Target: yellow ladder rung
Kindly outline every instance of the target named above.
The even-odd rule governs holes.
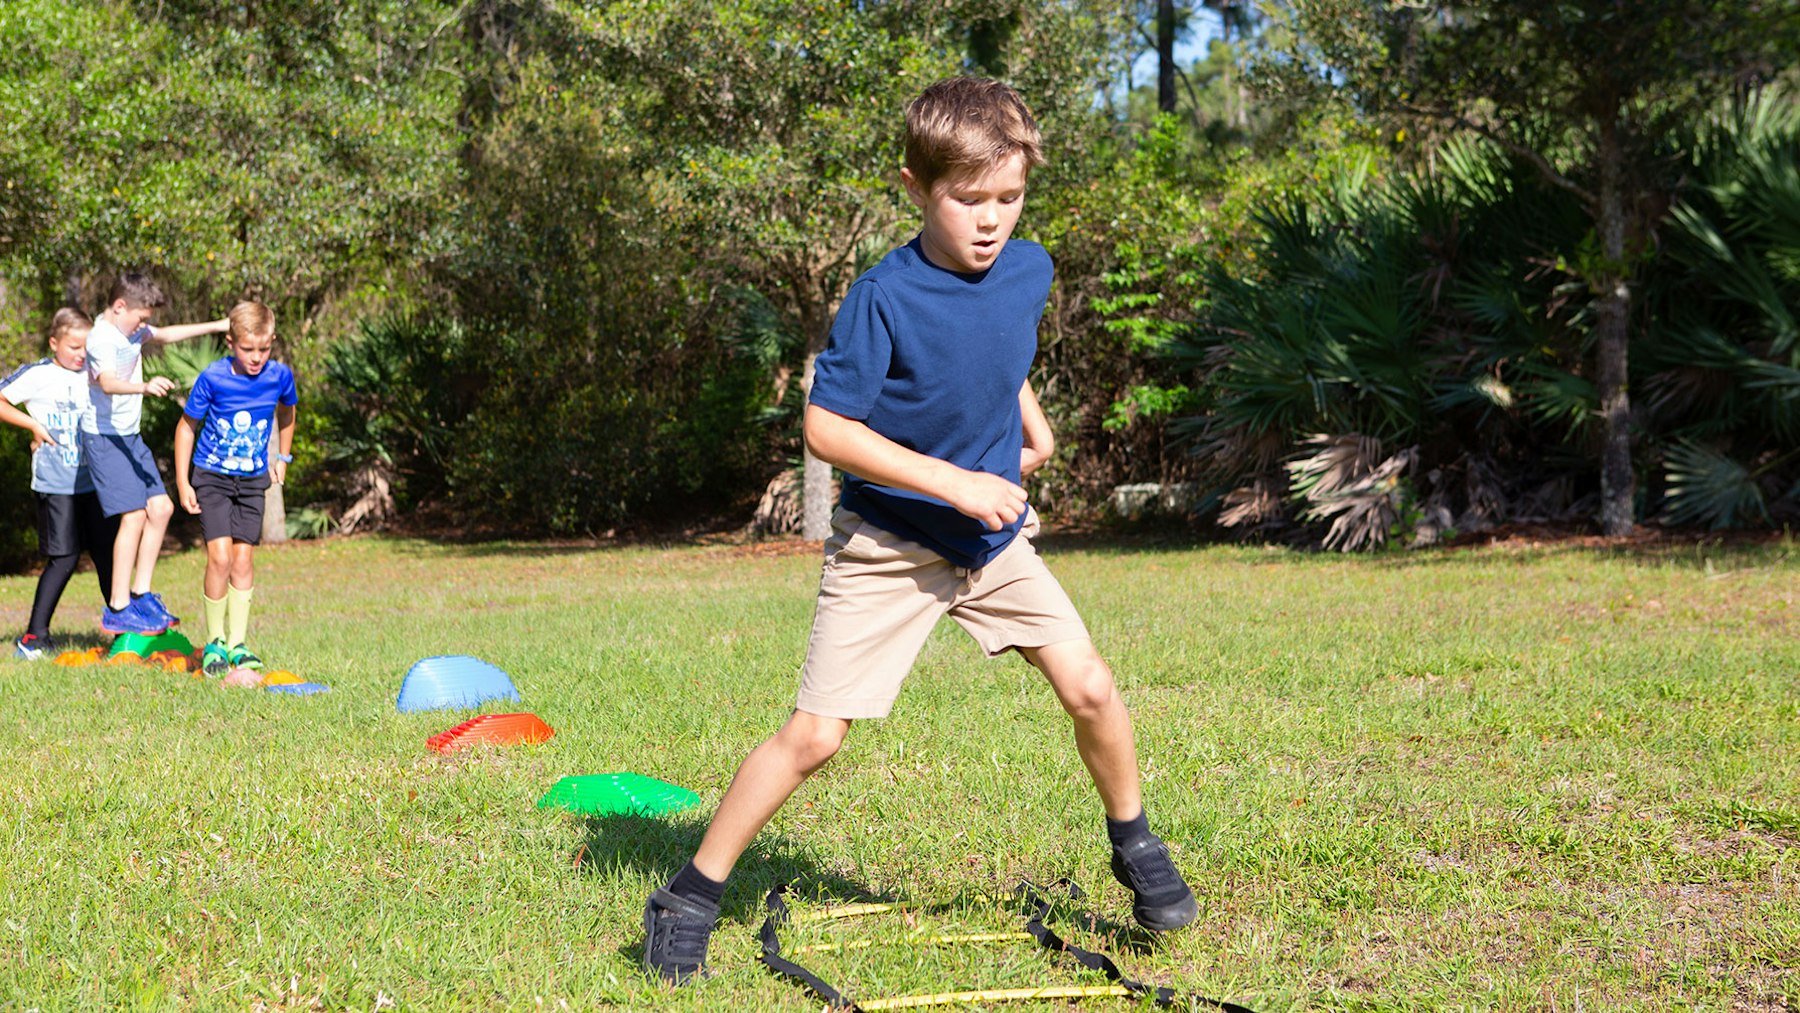
[[[1132,991],[1122,986],[1110,985],[1106,986],[1056,986],[927,994],[870,1000],[857,1000],[857,1006],[866,1011],[904,1009],[958,1003],[995,1002],[1022,1000],[1116,996],[1131,996]]]
[[[903,945],[933,945],[1020,940],[1034,938],[1027,932],[991,932],[987,933],[953,934],[900,940]],[[877,940],[858,940],[845,943],[823,943],[798,946],[793,950],[795,954],[822,953],[869,948],[877,944]]]

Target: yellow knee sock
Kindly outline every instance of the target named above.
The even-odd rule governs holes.
[[[203,590],[203,601],[207,641],[219,640],[223,641],[226,634],[228,596],[215,599],[206,597]]]
[[[228,631],[227,644],[234,647],[244,644],[246,640],[253,589],[228,586],[226,611]]]

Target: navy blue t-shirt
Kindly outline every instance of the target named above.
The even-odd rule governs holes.
[[[1019,483],[1023,431],[1018,397],[1036,353],[1038,328],[1054,274],[1050,257],[1040,245],[1013,238],[987,272],[964,274],[940,268],[924,257],[918,238],[891,253],[854,283],[836,315],[827,349],[817,358],[810,403],[857,421],[902,446],[968,470],[998,475]],[[994,533],[940,499],[886,487],[846,474],[841,504],[884,530],[929,547],[957,566],[978,568],[999,554],[1019,532],[1023,518]]]

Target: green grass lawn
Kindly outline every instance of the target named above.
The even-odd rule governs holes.
[[[805,786],[752,848],[728,892],[711,981],[664,995],[637,973],[642,899],[686,859],[739,760],[790,708],[818,576],[815,555],[710,547],[603,549],[512,544],[461,547],[362,537],[261,551],[252,645],[272,664],[334,688],[328,696],[286,697],[148,670],[0,662],[0,1008],[518,1008],[817,1009],[818,1001],[754,963],[763,892],[780,881],[826,899],[908,898],[926,911],[790,928],[788,943],[875,942],[804,959],[854,997],[1098,981],[1019,942],[940,947],[906,945],[921,934],[1016,929],[1003,895],[1022,877],[1075,879],[1103,920],[1128,922],[1129,896],[1108,876],[1100,811],[1052,694],[1016,656],[990,662],[949,622],[931,640],[891,719],[859,726],[834,764]],[[1151,817],[1201,898],[1197,924],[1157,943],[1058,924],[1077,943],[1109,950],[1133,977],[1272,1009],[1800,1010],[1800,569],[1794,545],[1626,553],[1564,546],[1347,557],[1258,549],[1050,544],[1047,551],[1117,673],[1136,720]],[[558,732],[548,744],[441,757],[423,745],[466,713],[396,714],[395,693],[413,660],[474,653],[510,671],[526,702]],[[664,820],[590,819],[534,807],[561,775],[635,770],[697,790],[704,808]],[[157,584],[198,627],[199,552],[165,559]],[[80,637],[98,608],[91,574],[80,574],[64,600],[58,634]],[[0,578],[0,618],[15,632],[24,620],[33,580]],[[1123,999],[1034,1008],[1131,1009]]]

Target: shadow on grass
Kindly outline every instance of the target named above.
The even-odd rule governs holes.
[[[791,841],[766,833],[759,835],[730,878],[721,906],[721,918],[756,923],[765,917],[765,897],[774,886],[787,884],[796,896],[841,903],[883,901],[893,899],[873,893],[866,886],[823,869]],[[703,820],[655,818],[626,815],[606,815],[584,819],[583,842],[580,864],[584,870],[638,872],[660,885],[671,879],[696,851],[708,825]],[[635,932],[616,949],[621,957],[634,963],[641,959],[644,943],[642,935]]]
[[[797,897],[838,903],[884,901],[895,899],[874,893],[865,885],[824,868],[793,841],[765,832],[756,839],[731,876],[722,905],[723,916],[736,920],[762,919],[765,896],[776,885],[788,885]],[[637,872],[659,885],[671,879],[697,850],[707,827],[705,820],[609,815],[584,819],[581,865],[585,870]]]
[[[1301,541],[1275,542],[1235,541],[1177,529],[1125,530],[1074,530],[1047,532],[1035,541],[1047,556],[1072,551],[1121,557],[1144,553],[1161,553],[1233,547],[1248,551],[1265,550],[1267,563],[1315,561],[1352,564],[1390,570],[1466,564],[1472,553],[1481,553],[1482,560],[1526,565],[1567,558],[1616,559],[1709,572],[1754,569],[1786,563],[1794,558],[1794,535],[1787,531],[1755,530],[1720,532],[1662,528],[1646,524],[1629,536],[1607,537],[1580,526],[1514,524],[1478,534],[1459,537],[1438,546],[1416,549],[1395,545],[1367,552],[1343,554]]]
[[[113,635],[97,631],[85,631],[72,633],[59,633],[54,636],[58,652],[73,651],[81,651],[96,647],[109,650],[114,639]]]

